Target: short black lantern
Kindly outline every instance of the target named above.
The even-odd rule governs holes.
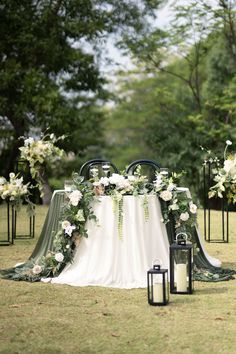
[[[170,293],[175,294],[193,294],[193,247],[192,243],[186,241],[188,237],[186,233],[180,233],[176,235],[176,242],[170,246]]]
[[[161,262],[156,263],[158,264],[154,264],[152,269],[148,270],[147,275],[148,300],[148,304],[155,306],[162,306],[166,305],[169,301],[169,295],[168,274],[168,270],[166,269],[161,269]]]

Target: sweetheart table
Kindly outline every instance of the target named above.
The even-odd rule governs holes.
[[[67,263],[57,277],[49,278],[37,276],[41,271],[40,263],[49,256],[56,242],[58,232],[61,233],[62,227],[62,218],[63,210],[67,201],[68,195],[64,190],[58,190],[54,192],[40,236],[33,252],[27,261],[9,269],[0,270],[0,276],[7,279],[18,280],[51,282],[57,284],[67,284],[75,286],[99,286],[119,288],[138,288],[147,286],[147,272],[158,258],[162,262],[162,268],[169,268],[169,245],[174,242],[175,234],[175,223],[170,221],[165,225],[162,221],[162,205],[159,198],[154,194],[140,195],[136,196],[130,195],[122,195],[122,208],[117,212],[114,207],[116,204],[111,196],[105,195],[94,198],[90,205],[98,220],[87,220],[86,226],[88,237],[79,237],[80,242],[74,251],[72,263]],[[197,225],[191,231],[192,240],[198,251],[194,256],[194,280],[209,281],[220,281],[234,278],[235,271],[230,269],[223,269],[219,260],[209,256],[205,249]],[[186,193],[187,197],[191,197],[188,188],[178,188],[178,193]],[[44,275],[52,273],[49,267],[49,272]],[[34,273],[35,269],[39,273]]]
[[[118,232],[118,216],[114,209],[113,199],[109,196],[103,196],[94,201],[92,206],[95,214],[98,218],[98,222],[91,220],[87,222],[88,238],[83,237],[76,251],[72,264],[68,264],[58,277],[42,279],[42,281],[77,286],[101,286],[119,288],[132,288],[147,287],[147,270],[151,268],[156,259],[161,260],[163,268],[169,268],[169,242],[165,224],[161,221],[162,217],[159,199],[154,195],[148,195],[146,199],[148,203],[148,216],[144,212],[144,196],[126,196],[123,197],[123,220],[121,233]],[[55,191],[52,200],[39,241],[31,257],[36,259],[44,254],[50,247],[52,243],[52,236],[57,230],[59,226],[58,222],[61,207],[64,201],[64,191]],[[220,261],[209,256],[204,249],[199,233],[196,234],[199,242],[201,255],[208,261],[209,265],[216,267],[220,267]]]

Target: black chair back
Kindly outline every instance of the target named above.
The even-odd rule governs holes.
[[[141,174],[147,176],[148,179],[150,183],[151,182],[155,179],[155,175],[156,171],[160,170],[161,166],[160,164],[153,160],[147,159],[141,159],[133,161],[128,167],[127,166],[126,173],[129,175],[133,175],[139,166],[140,166],[141,170],[140,171]]]
[[[120,173],[115,165],[115,164],[106,159],[96,158],[98,159],[92,159],[84,163],[81,167],[79,173],[79,175],[84,176],[85,180],[87,180],[91,178],[91,170],[94,166],[95,167],[98,169],[98,176],[105,176],[104,170],[103,169],[103,165],[107,162],[109,162],[110,166],[110,169],[109,174],[114,173]]]

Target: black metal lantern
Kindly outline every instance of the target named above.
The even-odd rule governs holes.
[[[189,242],[187,243],[187,233],[179,233],[176,237],[176,242],[170,246],[170,293],[175,294],[193,294],[193,245]]]
[[[168,270],[166,269],[161,269],[161,266],[159,261],[159,264],[154,264],[152,269],[148,270],[147,275],[147,282],[148,298],[148,302],[150,305],[157,306],[162,306],[166,305],[169,301],[169,296],[168,275]]]

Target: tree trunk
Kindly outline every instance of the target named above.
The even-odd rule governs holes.
[[[39,171],[39,178],[41,182],[42,187],[41,192],[42,204],[45,205],[49,205],[51,201],[52,195],[52,191],[50,186],[48,182],[48,179],[46,175],[45,169],[42,167]]]

